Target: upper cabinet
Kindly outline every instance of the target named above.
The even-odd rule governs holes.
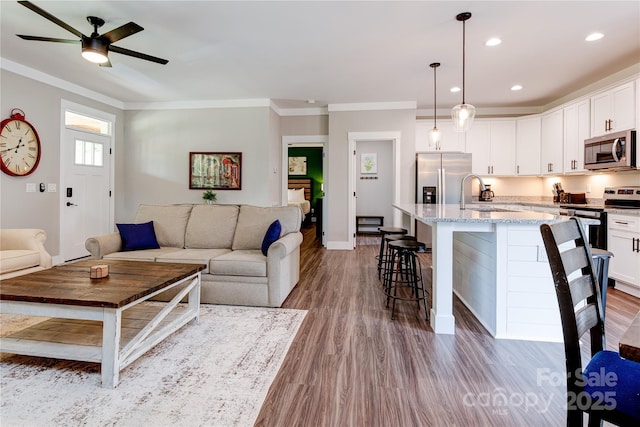
[[[609,90],[596,94],[591,97],[591,137],[601,136],[611,132],[616,132],[634,128],[636,127],[636,105],[635,87],[634,82],[629,82]]]
[[[563,173],[563,161],[563,110],[560,109],[550,113],[542,115],[541,122],[541,146],[540,167],[542,175],[559,174]]]
[[[468,152],[472,153],[472,171],[479,175],[488,175],[511,176],[515,175],[516,131],[516,120],[476,120],[467,134],[466,147]]]
[[[564,173],[571,173],[584,172],[584,140],[589,138],[590,118],[590,103],[588,99],[580,102],[568,105],[564,109]]]
[[[516,120],[516,174],[519,176],[525,176],[530,175],[535,176],[540,175],[540,159],[541,137],[541,118],[539,116],[521,118]]]
[[[453,125],[451,120],[437,120],[436,124],[441,134],[440,149],[432,145],[429,137],[431,129],[433,128],[433,119],[426,119],[416,121],[416,152],[433,151],[448,151],[465,152],[465,133],[461,132],[454,132]]]

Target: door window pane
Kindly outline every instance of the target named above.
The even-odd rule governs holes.
[[[104,163],[104,149],[103,144],[89,141],[76,140],[75,145],[75,165],[95,166],[102,167]]]
[[[75,113],[69,111],[65,111],[65,127],[74,128],[79,130],[92,132],[104,135],[111,135],[111,122]]]

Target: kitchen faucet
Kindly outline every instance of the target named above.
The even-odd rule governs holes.
[[[487,190],[486,189],[485,185],[481,177],[475,174],[468,174],[463,178],[461,182],[460,193],[460,210],[464,210],[465,208],[465,202],[464,185],[467,179],[475,177],[479,180],[481,188],[481,191]]]

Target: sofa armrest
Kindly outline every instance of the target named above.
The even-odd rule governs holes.
[[[283,236],[272,244],[269,248],[267,254],[268,260],[273,258],[280,259],[284,258],[287,256],[300,246],[303,240],[302,234],[299,232],[294,232]]]
[[[52,265],[52,258],[45,248],[44,243],[46,240],[46,231],[39,229],[2,229],[0,232],[0,250],[29,250],[38,251],[40,254],[40,266],[44,268],[50,268]]]
[[[85,247],[91,254],[93,258],[100,259],[111,253],[118,252],[122,249],[122,240],[119,232],[112,233],[89,238],[85,241]]]

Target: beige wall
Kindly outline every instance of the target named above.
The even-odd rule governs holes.
[[[328,115],[317,115],[313,116],[284,116],[280,118],[281,133],[283,136],[316,135],[328,135]]]
[[[326,157],[328,162],[328,177],[325,177],[325,202],[324,211],[327,217],[325,234],[327,242],[345,243],[350,241],[349,237],[348,206],[349,208],[348,175],[349,144],[348,137],[349,132],[400,132],[401,136],[400,168],[402,172],[400,178],[400,201],[412,203],[414,199],[415,173],[415,109],[398,110],[329,112],[329,137],[328,148]],[[393,200],[381,200],[380,203],[392,204]]]
[[[241,190],[216,190],[218,203],[244,203],[267,207],[278,200],[280,176],[272,173],[271,166],[279,164],[280,147],[276,148],[277,138],[270,128],[274,127],[273,118],[268,107],[247,108],[225,108],[170,110],[147,110],[127,111],[125,115],[126,140],[124,162],[125,177],[115,177],[126,184],[124,204],[117,209],[117,217],[127,220],[131,220],[139,203],[202,203],[202,190],[189,190],[189,152],[242,152]],[[272,160],[277,151],[278,158]]]
[[[112,114],[116,116],[114,149],[117,154],[123,140],[123,112],[119,109],[67,91],[27,78],[1,68],[0,73],[0,114],[3,120],[9,117],[12,109],[18,108],[24,111],[25,117],[36,129],[40,137],[42,150],[40,163],[36,171],[25,177],[12,177],[0,172],[0,227],[5,228],[40,228],[45,230],[47,234],[46,248],[53,257],[60,253],[60,214],[60,168],[61,102],[65,100],[80,104]],[[26,193],[26,183],[56,184],[58,192],[44,192]],[[115,174],[123,175],[123,169],[119,164]],[[124,189],[116,185],[116,195]]]

